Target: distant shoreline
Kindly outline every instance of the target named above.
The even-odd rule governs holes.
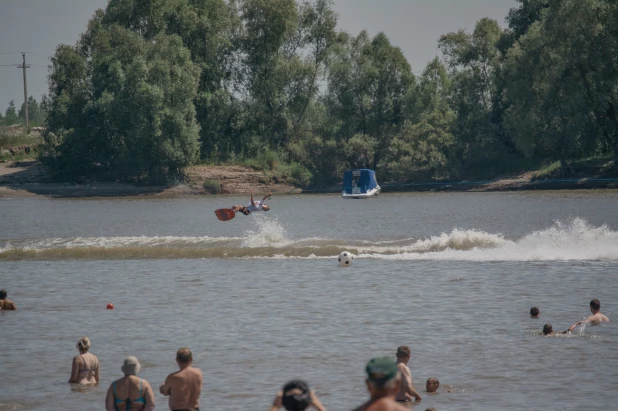
[[[172,186],[148,186],[116,182],[95,182],[84,184],[55,182],[49,178],[38,162],[0,163],[0,197],[44,196],[54,198],[160,197],[167,198],[209,195],[246,195],[253,189],[259,193],[269,191],[278,194],[324,194],[339,193],[342,189],[336,186],[326,188],[302,189],[280,182],[265,182],[261,173],[251,169],[234,166],[197,166],[191,169],[191,178],[189,183]],[[525,175],[517,178],[499,179],[488,181],[437,182],[398,184],[382,184],[382,193],[407,192],[488,192],[570,190],[593,189],[618,189],[618,178],[591,178],[581,177],[569,179],[537,180]],[[220,193],[209,193],[202,184],[207,180],[214,180],[220,182],[221,189]]]

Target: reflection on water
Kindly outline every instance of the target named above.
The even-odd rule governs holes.
[[[566,409],[610,409],[618,399],[615,389],[618,337],[614,322],[593,327],[582,325],[563,338],[540,338],[542,324],[549,321],[560,331],[587,315],[590,298],[599,298],[603,310],[613,321],[616,313],[618,258],[618,195],[610,193],[574,196],[538,193],[506,194],[385,195],[371,202],[351,202],[328,196],[278,197],[269,216],[240,216],[228,223],[216,221],[211,210],[237,200],[226,198],[163,200],[54,201],[22,198],[3,202],[0,224],[0,288],[6,288],[19,310],[0,316],[0,409],[69,410],[102,409],[108,385],[122,375],[120,369],[125,355],[136,355],[143,367],[139,375],[156,387],[176,368],[175,351],[188,345],[204,375],[203,401],[213,410],[267,409],[278,389],[290,378],[305,378],[330,410],[349,409],[367,400],[363,370],[369,357],[393,355],[398,345],[410,345],[413,354],[409,365],[417,388],[425,399],[416,409],[435,408],[442,410],[554,409],[559,398]],[[87,334],[101,365],[101,384],[93,387],[67,385],[76,339]],[[453,393],[423,394],[426,378],[438,377],[443,387],[453,387]],[[344,248],[358,255],[351,268],[338,269],[335,256]],[[529,308],[540,306],[541,320],[529,319]],[[167,400],[157,394],[157,409],[167,409]],[[111,301],[116,309],[104,309]]]

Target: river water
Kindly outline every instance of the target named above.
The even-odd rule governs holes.
[[[123,357],[135,354],[143,365],[140,375],[156,387],[175,369],[175,351],[188,345],[204,375],[202,410],[267,410],[280,385],[293,378],[305,378],[329,410],[348,410],[366,400],[363,369],[369,357],[393,355],[398,345],[409,345],[413,353],[409,366],[423,401],[414,409],[463,410],[558,410],[613,409],[618,402],[618,330],[614,322],[575,330],[571,336],[545,337],[539,335],[545,321],[561,331],[589,314],[588,301],[597,297],[609,319],[618,321],[618,191],[578,191],[566,192],[387,194],[372,200],[345,200],[337,196],[273,196],[271,212],[238,217],[226,223],[217,220],[212,210],[247,200],[239,197],[206,197],[163,199],[64,200],[28,197],[0,198],[0,288],[5,288],[20,310],[0,315],[0,410],[67,410],[104,409],[104,395],[111,381],[120,377]],[[101,385],[83,389],[67,383],[78,337],[88,335],[101,365]],[[432,375],[453,391],[432,395],[424,394],[424,381]],[[335,256],[344,249],[357,255],[351,268],[338,268]],[[529,319],[528,310],[535,305],[541,309],[541,319]],[[157,393],[157,409],[167,409],[167,400]],[[104,309],[110,301],[116,309]]]

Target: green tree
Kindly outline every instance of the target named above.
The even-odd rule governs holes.
[[[335,52],[329,71],[327,100],[330,112],[340,123],[337,133],[337,138],[346,143],[356,136],[355,143],[361,143],[369,150],[373,151],[372,168],[376,168],[389,148],[392,139],[404,123],[408,112],[409,95],[415,84],[415,79],[407,61],[398,47],[392,46],[386,35],[380,33],[371,40],[364,30],[357,37],[341,34],[340,45]]]
[[[62,176],[103,174],[118,179],[126,180],[143,179],[162,182],[167,174],[178,173],[182,167],[195,161],[198,154],[198,127],[195,121],[193,99],[196,95],[200,69],[190,60],[190,52],[183,46],[181,37],[160,34],[147,41],[134,32],[113,24],[109,29],[100,27],[90,32],[89,45],[80,49],[88,52],[88,59],[72,47],[60,46],[52,61],[47,147],[47,157]],[[96,16],[91,25],[97,25]]]
[[[495,168],[505,150],[503,139],[500,133],[499,83],[502,57],[500,50],[502,31],[496,21],[488,18],[484,18],[478,21],[472,34],[462,30],[439,37],[439,47],[453,78],[452,93],[453,105],[457,114],[455,134],[456,138],[452,160],[453,167],[463,174],[477,174],[481,169]]]
[[[37,101],[32,95],[28,99],[28,109],[29,125],[34,127],[43,125],[45,122],[45,113],[44,109]],[[18,116],[25,125],[25,104],[22,104],[18,113]]]
[[[427,65],[419,80],[416,108],[415,122],[406,121],[400,133],[396,135],[386,158],[385,175],[392,180],[402,182],[416,179],[449,178],[449,151],[454,141],[453,131],[457,114],[452,110],[449,100],[452,86],[446,67],[436,58]]]
[[[19,122],[19,119],[16,110],[15,104],[13,100],[11,100],[8,107],[5,111],[4,118],[4,124],[8,126]]]

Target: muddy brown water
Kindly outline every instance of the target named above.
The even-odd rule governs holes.
[[[618,331],[614,322],[577,329],[568,337],[544,337],[538,334],[546,321],[560,331],[588,315],[588,300],[600,298],[603,313],[618,322],[618,191],[579,191],[573,192],[387,194],[372,200],[344,200],[337,196],[272,196],[270,213],[239,216],[227,223],[218,222],[212,210],[247,201],[240,197],[157,199],[56,200],[28,197],[0,199],[0,288],[5,288],[20,310],[0,315],[0,410],[68,410],[103,409],[106,390],[120,376],[123,357],[135,354],[143,365],[140,375],[156,387],[176,368],[174,357],[178,347],[189,346],[204,374],[202,410],[267,410],[280,385],[293,378],[305,378],[329,410],[346,410],[366,400],[363,370],[368,358],[393,354],[399,344],[412,347],[411,369],[415,385],[424,398],[417,411],[433,406],[440,410],[613,409],[618,400]],[[101,385],[87,388],[67,384],[78,337],[88,335],[101,365]],[[433,375],[454,392],[431,395],[424,394],[424,381]],[[357,255],[351,268],[337,268],[336,255],[345,249]],[[541,309],[541,319],[529,319],[528,310],[535,305]],[[167,409],[167,400],[157,393],[157,409]],[[104,309],[111,301],[116,309]]]

